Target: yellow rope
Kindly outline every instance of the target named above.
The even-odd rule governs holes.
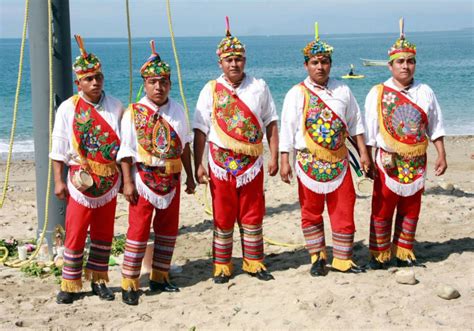
[[[129,65],[129,98],[128,103],[131,104],[132,100],[133,87],[132,70],[132,55],[131,34],[130,17],[129,4],[129,0],[126,0],[126,11],[127,21],[128,41],[128,45]]]
[[[8,249],[5,247],[0,247],[0,252],[3,252],[4,255],[0,258],[0,263],[2,263],[7,260],[9,253]]]
[[[22,78],[23,67],[24,49],[26,38],[28,17],[29,7],[29,0],[25,0],[25,4],[24,21],[23,28],[21,45],[20,50],[19,67],[18,72],[17,84],[14,103],[13,115],[8,153],[5,174],[5,178],[3,188],[2,196],[0,200],[0,208],[2,208],[4,204],[6,197],[9,179],[13,146],[16,127],[17,115],[19,100],[19,96]]]
[[[180,65],[178,56],[176,48],[174,34],[172,26],[172,22],[170,6],[170,2],[171,1],[167,0],[167,9],[168,23],[172,45],[173,50],[176,64],[177,68],[177,72],[180,91],[181,96],[185,110],[187,120],[188,124],[188,128],[190,128],[189,112],[184,92],[183,87],[181,76]]]
[[[283,243],[275,241],[270,238],[264,236],[263,239],[265,242],[271,245],[286,247],[293,248],[301,248],[305,246],[305,244],[293,244]]]
[[[53,0],[48,0],[48,46],[49,84],[49,139],[48,144],[49,148],[49,152],[51,152],[52,144],[53,115],[53,56],[52,33],[52,6],[51,1]],[[48,159],[48,169],[47,184],[45,202],[45,206],[44,223],[40,238],[38,242],[35,250],[32,254],[27,260],[12,264],[12,267],[20,267],[30,263],[35,259],[39,252],[41,248],[45,235],[49,219],[49,202],[51,187],[52,163],[51,159]]]

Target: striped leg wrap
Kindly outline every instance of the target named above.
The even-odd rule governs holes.
[[[124,256],[124,259],[122,267],[122,274],[123,278],[134,279],[138,280],[140,274],[142,261],[144,257],[147,245],[147,241],[141,242],[128,239],[126,241]]]
[[[75,251],[65,248],[64,255],[64,263],[62,271],[62,275],[61,290],[67,292],[79,292],[82,287],[82,276],[83,254],[83,250]]]
[[[352,257],[353,248],[354,234],[339,233],[333,232],[332,236],[333,240],[333,257],[342,260],[350,260]]]
[[[107,242],[96,240],[91,240],[90,251],[88,260],[86,266],[86,279],[91,280],[94,282],[108,282],[108,266],[111,248],[111,242]]]
[[[415,236],[417,224],[417,219],[412,219],[398,215],[397,214],[396,220],[394,237],[393,242],[394,243],[393,250],[397,258],[404,260],[410,259],[415,261],[415,256],[413,252],[413,247]]]
[[[391,245],[391,233],[392,221],[390,220],[376,219],[375,217],[371,217],[370,230],[369,249],[372,256],[378,261],[383,263],[389,261],[391,257],[390,249]]]
[[[242,224],[242,228],[243,232],[242,237],[243,248],[242,246],[243,254],[243,258],[249,260],[262,261],[264,257],[263,250],[263,244],[262,225],[246,225]]]
[[[159,235],[155,234],[154,247],[153,261],[152,265],[152,269],[159,271],[166,274],[169,270],[172,258],[177,236],[171,236]]]
[[[325,252],[325,242],[324,225],[325,224],[321,223],[316,225],[305,227],[303,227],[303,233],[305,240],[306,244],[306,248],[311,256],[315,255],[320,252]]]
[[[232,255],[233,243],[233,229],[226,230],[219,228],[215,226],[214,228],[213,245],[213,262],[216,264],[230,264]]]

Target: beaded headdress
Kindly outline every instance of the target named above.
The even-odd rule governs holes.
[[[72,67],[76,75],[77,81],[84,77],[89,76],[95,75],[98,73],[102,73],[100,60],[92,53],[87,53],[84,46],[84,43],[80,35],[74,35],[76,41],[79,48],[81,55],[77,56],[74,62]]]
[[[229,20],[228,16],[226,16],[226,37],[221,40],[217,47],[216,53],[220,60],[221,59],[231,56],[245,56],[245,45],[241,43],[241,41],[236,37],[231,35],[230,29]]]
[[[312,57],[316,55],[325,55],[330,57],[331,56],[333,52],[333,48],[332,46],[325,42],[320,40],[318,22],[315,22],[315,40],[308,43],[302,51],[306,62]]]

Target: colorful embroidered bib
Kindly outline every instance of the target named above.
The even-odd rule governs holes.
[[[391,153],[380,149],[380,156],[385,174],[391,178],[391,179],[400,184],[410,184],[423,177],[426,171],[426,163],[427,159],[426,154],[419,156],[404,156],[397,153]]]
[[[301,83],[301,87],[304,94],[303,127],[303,133],[308,150],[314,155],[317,155],[319,159],[331,162],[337,162],[343,160],[347,155],[347,149],[345,145],[345,140],[347,136],[347,131],[345,123],[341,120],[337,114],[328,107],[318,95]]]
[[[152,165],[152,156],[160,160],[158,167],[164,167],[167,174],[177,173],[181,172],[182,166],[181,162],[182,146],[180,139],[177,133],[169,123],[157,112],[142,104],[137,103],[131,105],[133,113],[134,122],[137,135],[138,147],[138,152],[141,158],[146,165]]]
[[[120,144],[120,139],[111,126],[102,117],[95,108],[77,95],[72,98],[75,105],[75,113],[73,123],[73,145],[81,160],[81,167],[71,167],[70,171],[70,175],[82,168],[89,172],[94,181],[94,185],[82,193],[90,197],[98,197],[108,192],[118,180],[119,175],[115,161]]]
[[[298,165],[308,177],[314,181],[321,183],[324,183],[332,181],[339,177],[347,166],[348,162],[347,157],[341,160],[336,162],[330,162],[319,159],[314,156],[307,150],[302,151],[298,150],[296,156],[296,161]]]
[[[425,154],[428,146],[428,140],[426,134],[426,130],[428,123],[428,119],[424,111],[400,92],[381,84],[379,86],[379,103],[378,101],[380,131],[385,142],[390,149],[404,156],[420,156]]]
[[[212,81],[211,85],[213,89],[213,101],[214,99],[212,119],[213,126],[220,140],[230,149],[236,153],[257,156],[263,154],[263,132],[257,118],[249,108],[238,96],[228,89],[222,84]]]
[[[251,156],[244,154],[240,153],[236,153],[231,150],[221,148],[213,143],[209,143],[210,153],[213,160],[216,165],[226,170],[226,172],[236,177],[241,175],[253,166],[258,158],[258,156]]]
[[[153,167],[147,166],[141,163],[137,163],[137,167],[138,173],[143,183],[151,190],[156,194],[161,196],[170,193],[172,189],[176,187],[179,182],[180,177],[180,173],[175,173],[167,174],[164,167]]]

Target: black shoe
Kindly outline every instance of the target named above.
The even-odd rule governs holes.
[[[149,283],[149,285],[150,291],[154,292],[158,291],[165,292],[178,292],[180,291],[178,287],[173,284],[166,281],[166,279],[164,283],[162,283],[150,280]]]
[[[260,280],[265,281],[274,280],[274,277],[267,271],[263,269],[262,269],[254,273],[251,273],[249,272],[247,273],[253,277],[255,277]]]
[[[111,301],[115,299],[115,296],[113,292],[107,287],[105,283],[96,283],[92,282],[91,284],[92,292],[94,295],[98,295],[101,300]]]
[[[408,259],[406,260],[402,260],[398,258],[397,257],[396,262],[397,267],[419,267],[426,268],[426,265],[419,263],[415,260]]]
[[[365,267],[354,265],[353,265],[347,270],[341,272],[348,273],[355,273],[353,274],[365,273],[366,271]]]
[[[317,261],[312,264],[310,271],[311,276],[315,277],[322,276],[326,276],[328,272],[327,268],[326,267],[326,260],[324,259],[319,258]]]
[[[215,284],[221,284],[228,283],[230,279],[230,276],[224,275],[222,272],[221,274],[213,277],[213,280]]]
[[[382,270],[387,269],[387,267],[385,263],[379,261],[374,258],[371,258],[369,262],[365,267],[368,270]]]
[[[74,293],[62,291],[60,291],[57,295],[56,300],[57,304],[72,304],[74,300]]]
[[[139,295],[138,291],[131,289],[126,290],[122,289],[122,302],[129,305],[138,305],[139,301]]]

